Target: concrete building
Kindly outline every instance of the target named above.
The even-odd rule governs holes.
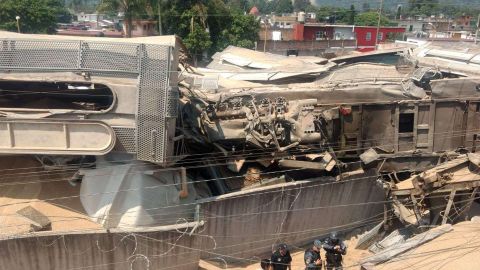
[[[158,33],[156,27],[158,23],[157,21],[149,20],[137,20],[133,22],[132,35],[132,36],[136,37],[149,36],[153,36],[158,35]]]
[[[350,25],[332,25],[334,32],[333,39],[338,40],[355,40],[355,34],[354,27],[353,27]]]
[[[379,43],[383,43],[389,40],[395,40],[403,37],[406,28],[400,27],[380,27],[378,31],[378,42],[375,42],[375,36],[377,32],[377,28],[373,26],[336,25],[328,25],[317,23],[307,23],[303,24],[295,24],[294,31],[295,40],[302,41],[340,40],[356,40],[356,47],[362,51],[374,49],[376,44]]]
[[[274,27],[267,29],[263,26],[259,34],[259,41],[257,48],[265,48],[266,51],[287,55],[291,52],[296,55],[320,55],[330,48],[343,49],[367,51],[375,49],[376,43],[374,37],[377,31],[377,27],[371,26],[337,25],[333,25],[317,23],[295,23],[292,28],[282,28]],[[402,39],[405,32],[405,27],[379,27],[378,40],[377,44]]]
[[[406,19],[396,20],[395,23],[397,23],[399,27],[401,27],[405,28],[405,31],[407,35],[412,35],[419,32],[423,32],[425,29],[427,23],[423,20],[419,20],[414,18],[410,18]]]
[[[292,29],[297,22],[297,16],[293,15],[294,16],[278,16],[274,15],[271,20],[272,25],[274,28],[291,29]]]
[[[377,43],[375,40],[375,36],[377,33],[377,27],[371,26],[355,26],[354,30],[357,42],[357,49],[361,51],[367,51],[374,50],[376,45],[380,43],[384,43],[388,41],[393,41],[402,38],[405,32],[405,28],[401,27],[380,27],[378,30]]]
[[[454,20],[447,18],[438,18],[434,17],[432,18],[428,18],[425,22],[425,30],[428,32],[434,32],[432,31],[439,32],[447,32],[452,30],[456,27],[455,26]]]
[[[83,12],[76,14],[78,23],[79,22],[97,22],[106,19],[106,15],[104,14],[95,13],[87,14]]]
[[[459,31],[473,31],[477,28],[475,27],[476,23],[476,18],[471,17],[473,16],[464,15],[459,17],[454,20],[454,24],[453,26],[454,30]]]
[[[297,24],[295,28],[296,32],[295,36],[297,40],[306,40],[310,41],[315,40],[332,40],[334,35],[334,28],[330,26],[318,23],[307,23],[303,24]]]

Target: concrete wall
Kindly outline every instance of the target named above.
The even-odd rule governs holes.
[[[288,29],[284,29],[280,28],[272,29],[268,28],[267,31],[266,35],[266,39],[269,41],[272,41],[273,37],[273,36],[272,32],[276,31],[281,32],[281,39],[284,41],[288,41],[293,40],[295,39],[294,34],[294,30],[290,28]],[[265,29],[263,28],[261,28],[259,32],[259,40],[265,40]]]
[[[195,246],[195,238],[185,235],[179,239],[182,234],[176,231],[164,232],[138,233],[135,237],[126,233],[111,233],[101,232],[77,233],[62,235],[54,235],[50,232],[37,234],[35,237],[29,236],[0,240],[0,269],[19,270],[25,270],[29,269],[42,270],[89,269],[93,270],[168,269],[192,270],[198,268],[199,253],[194,251],[176,246],[172,250],[172,245],[166,244],[169,242],[184,246]],[[151,265],[147,269],[147,264]]]
[[[375,184],[375,177],[368,177],[356,175],[354,180],[348,180],[343,183],[322,183],[322,180],[311,182],[296,182],[284,187],[271,187],[252,193],[229,194],[226,199],[223,195],[215,201],[204,203],[201,207],[204,214],[205,226],[202,234],[214,238],[217,246],[214,252],[227,255],[224,259],[228,261],[236,261],[234,257],[253,258],[270,254],[273,245],[284,242],[298,246],[309,242],[313,239],[324,236],[332,230],[342,231],[363,225],[377,224],[383,217],[383,208],[384,192]],[[205,237],[202,246],[206,249],[211,248],[213,244],[211,239]],[[201,257],[207,259],[217,256],[203,252]],[[242,195],[233,199],[229,197]],[[366,202],[377,202],[365,205]]]
[[[267,52],[284,55],[287,55],[287,50],[298,50],[299,55],[320,55],[327,50],[335,48],[349,48],[353,50],[355,48],[356,42],[355,40],[321,40],[319,41],[267,41],[266,50]],[[264,45],[264,41],[260,40],[257,44],[257,51],[263,51]]]
[[[223,257],[226,261],[236,261],[240,258],[247,259],[257,259],[270,253],[273,245],[283,242],[296,245],[302,245],[327,234],[332,230],[347,231],[353,228],[376,224],[383,218],[383,207],[384,193],[377,185],[374,177],[366,177],[362,175],[355,175],[350,179],[346,178],[343,183],[331,182],[333,178],[321,178],[316,181],[290,182],[283,186],[279,185],[265,187],[251,191],[242,191],[200,201],[200,217],[206,223],[191,236],[175,230],[152,232],[139,232],[134,235],[118,231],[114,233],[96,231],[61,234],[55,234],[51,232],[41,232],[34,235],[0,239],[0,269],[19,270],[29,269],[44,270],[87,269],[114,270],[147,269],[146,264],[150,264],[149,269],[178,269],[183,270],[198,269],[198,262],[201,257],[208,259]],[[370,202],[374,204],[364,204]]]

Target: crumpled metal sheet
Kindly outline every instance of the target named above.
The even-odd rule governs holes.
[[[307,58],[298,57],[292,57],[260,52],[238,47],[230,46],[223,51],[214,54],[212,62],[206,68],[200,71],[205,74],[212,73],[219,74],[221,77],[235,80],[256,81],[272,81],[291,77],[302,76],[315,76],[327,71],[336,65],[334,62],[327,62],[322,58],[315,59],[311,57]],[[322,66],[315,63],[324,63]]]
[[[150,164],[136,161],[125,164],[109,164],[102,161],[103,166],[99,166],[95,169],[85,169],[80,171],[83,176],[80,193],[81,202],[86,212],[91,219],[107,228],[124,228],[169,225],[179,222],[192,221],[195,206],[194,204],[196,193],[192,185],[188,184],[189,197],[180,199],[180,173],[175,170],[159,171],[160,167]]]

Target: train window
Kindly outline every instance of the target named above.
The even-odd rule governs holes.
[[[400,113],[399,120],[399,125],[398,132],[401,133],[408,133],[413,132],[414,122],[414,113]]]
[[[62,109],[92,111],[104,111],[111,107],[114,101],[114,94],[107,86],[99,84],[72,82],[30,81],[9,81],[5,80],[0,82],[0,108],[31,109]]]

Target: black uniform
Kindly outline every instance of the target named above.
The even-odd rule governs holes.
[[[289,251],[287,250],[284,256],[281,255],[279,250],[278,250],[274,252],[271,257],[271,262],[274,270],[286,270],[287,268],[290,264],[292,260],[292,258]]]
[[[322,265],[315,265],[315,262],[319,259],[321,259],[320,253],[314,250],[312,249],[314,248],[310,248],[306,250],[304,256],[304,261],[306,266],[305,270],[320,270],[322,267]]]
[[[342,264],[343,257],[341,256],[346,254],[346,247],[344,243],[339,239],[326,238],[325,243],[324,243],[323,247],[326,252],[326,269],[329,270],[335,269],[336,270],[341,270],[343,269]],[[340,246],[340,250],[335,250],[334,246],[338,246],[336,245]]]

